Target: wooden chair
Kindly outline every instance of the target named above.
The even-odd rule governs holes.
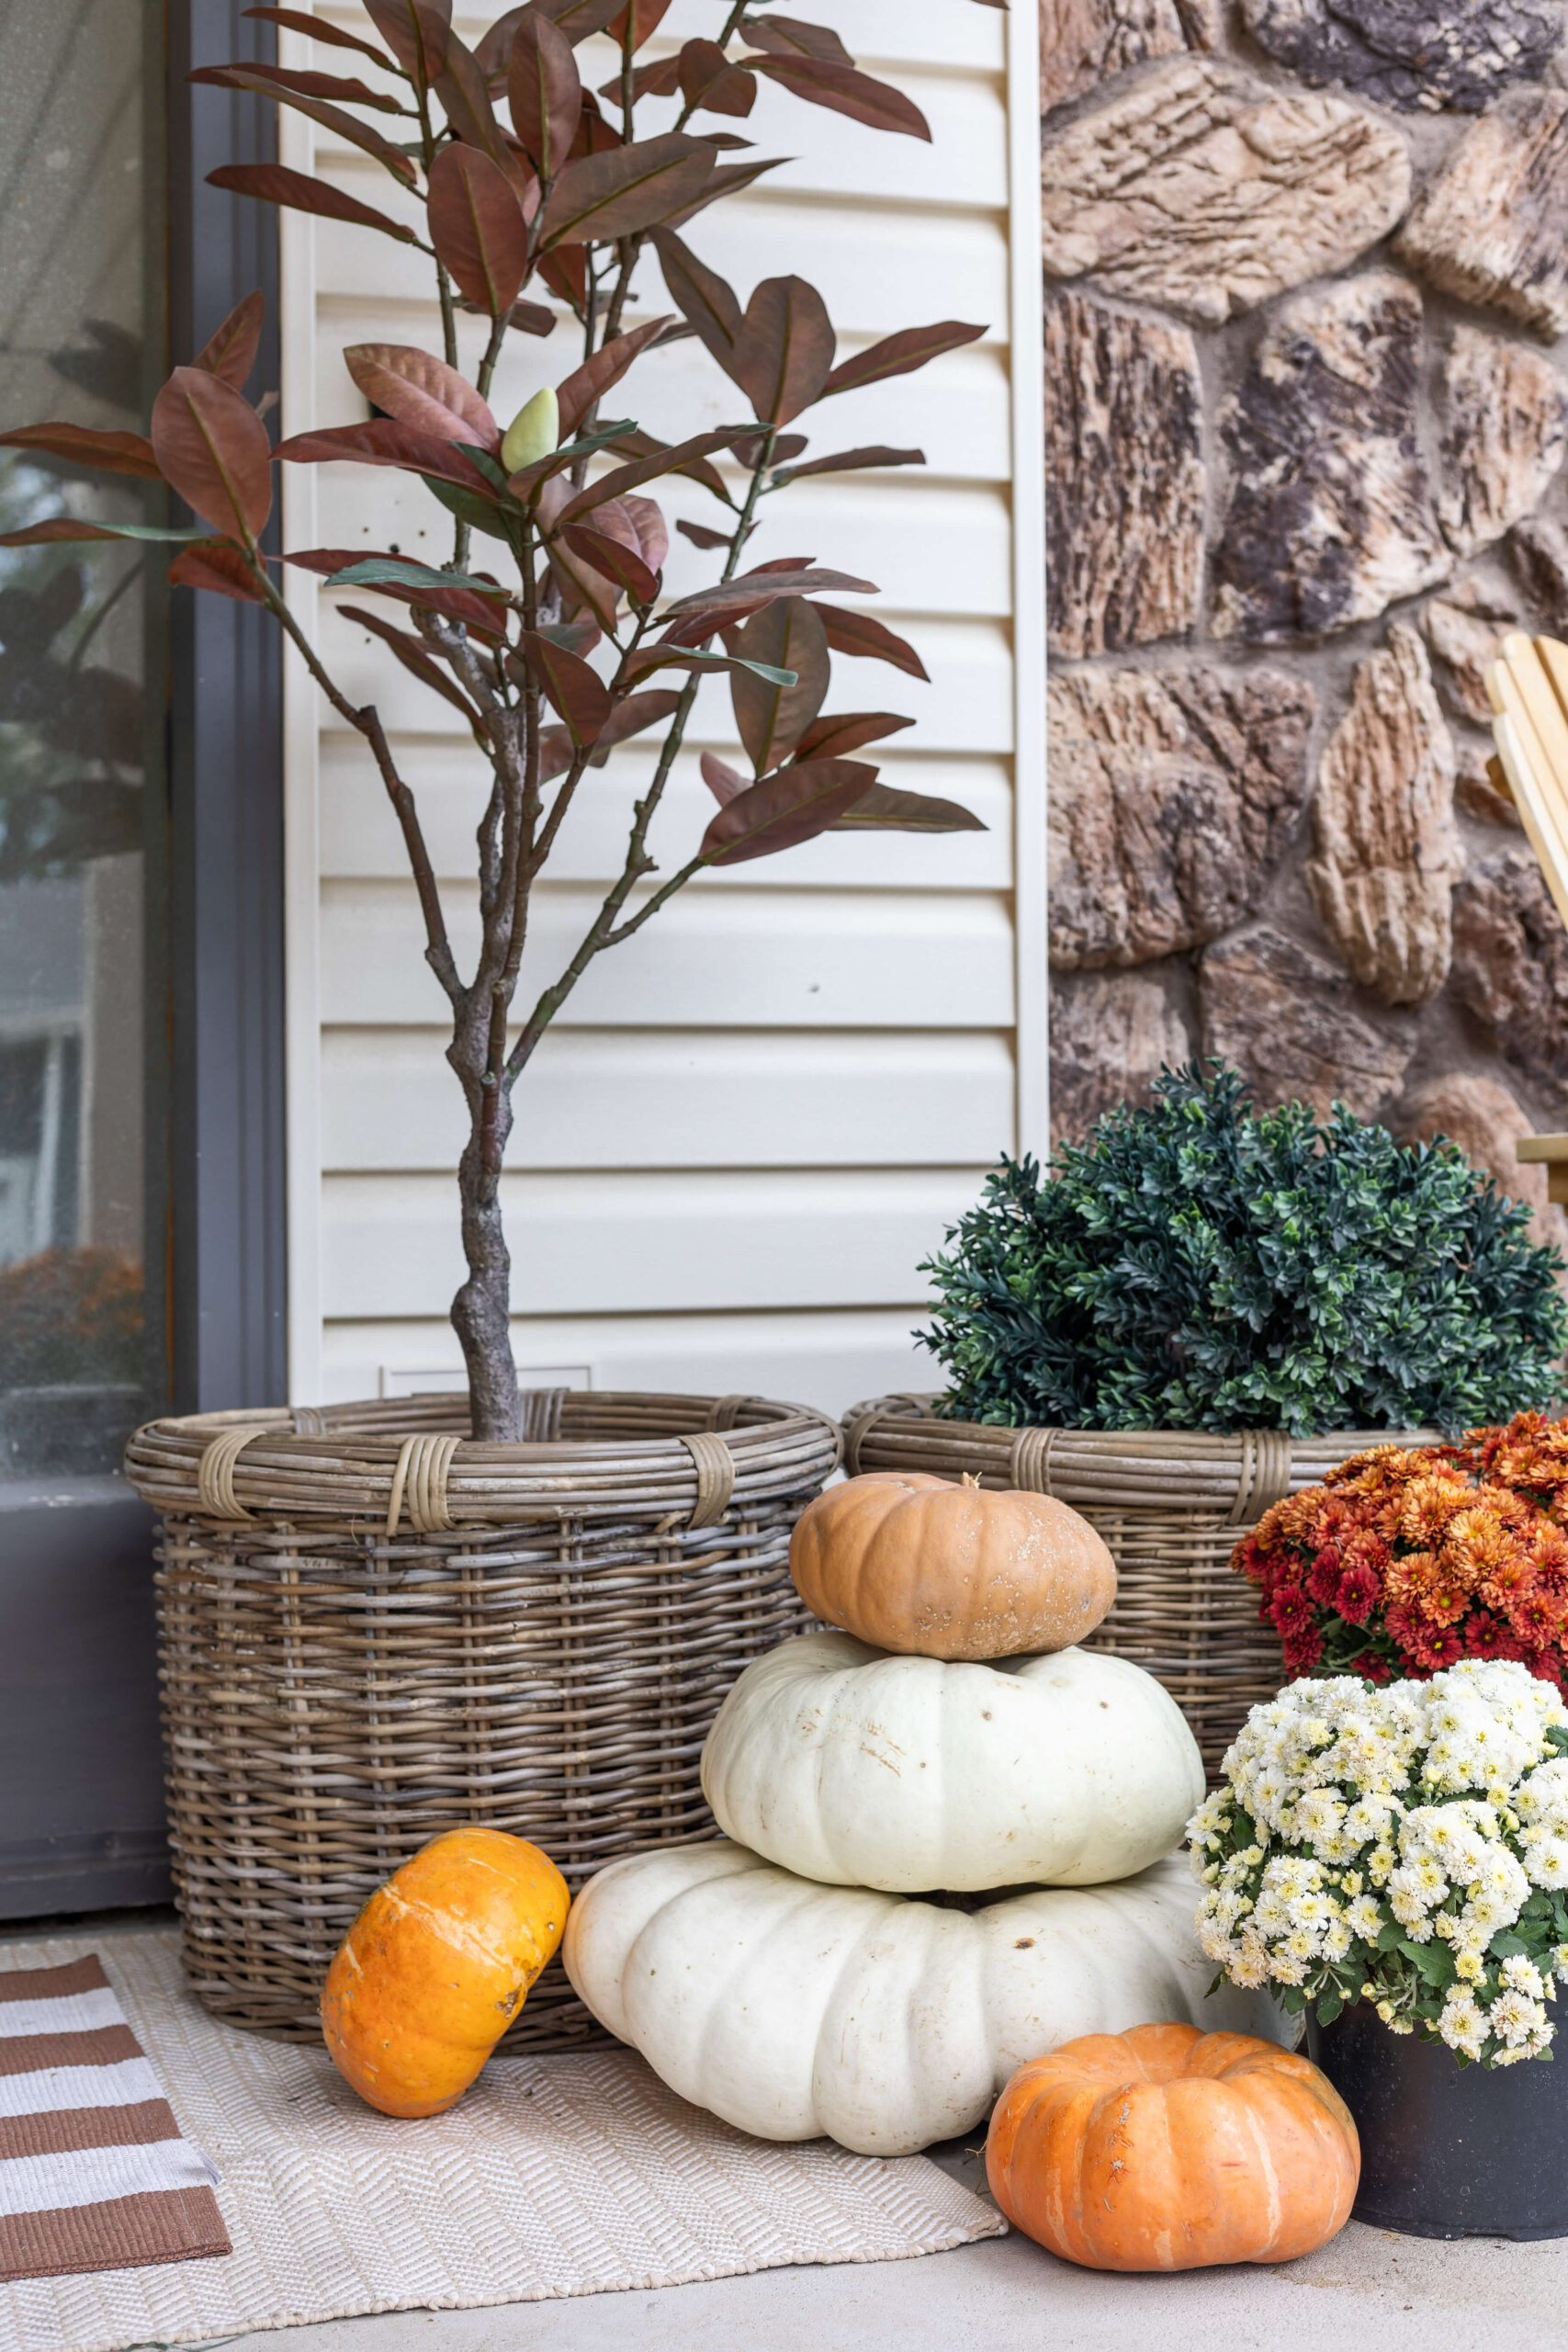
[[[1513,633],[1502,639],[1497,659],[1488,669],[1485,681],[1493,707],[1496,758],[1487,765],[1490,780],[1513,801],[1561,918],[1568,927],[1568,646],[1550,638]],[[1568,1135],[1544,1135],[1521,1139],[1516,1149],[1520,1163],[1546,1163],[1550,1199],[1568,1206]]]

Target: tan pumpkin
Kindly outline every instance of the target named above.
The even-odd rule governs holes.
[[[967,1478],[962,1486],[923,1474],[874,1473],[829,1487],[807,1507],[795,1529],[789,1561],[795,1587],[815,1615],[878,1648],[903,1655],[970,1661],[1059,1651],[1081,1640],[1101,1622],[1116,1597],[1116,1570],[1111,1553],[1089,1523],[1061,1501],[1032,1491],[987,1491]]]
[[[541,1849],[508,1833],[478,1826],[454,1829],[434,1838],[373,1894],[354,1922],[327,1974],[321,2003],[323,2035],[333,2061],[363,2098],[388,2115],[426,2117],[452,2106],[481,2071],[496,2041],[518,2016],[532,1984],[560,1945],[570,1899],[563,1876]]]
[[[998,2205],[1011,2222],[1058,2256],[1088,2267],[1118,2271],[1172,2271],[1234,2263],[1291,2261],[1326,2243],[1348,2220],[1359,2179],[1360,2150],[1354,2120],[1325,2076],[1305,2059],[1251,2036],[1171,2023],[1143,2025],[1119,2034],[1083,2036],[1023,2066],[1009,2082],[993,2114],[987,2144],[987,2177]]]

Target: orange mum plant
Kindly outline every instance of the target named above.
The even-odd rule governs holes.
[[[1235,1566],[1263,1589],[1259,1615],[1281,1634],[1288,1675],[1352,1673],[1374,1683],[1428,1676],[1466,1657],[1517,1661],[1561,1690],[1568,1688],[1568,1423],[1529,1411],[1504,1427],[1472,1430],[1461,1444],[1411,1449],[1380,1447],[1349,1458],[1314,1488],[1276,1504],[1235,1554]]]

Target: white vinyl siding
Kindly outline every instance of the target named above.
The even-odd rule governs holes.
[[[912,1344],[925,1288],[917,1271],[1001,1148],[1039,1148],[1045,1125],[1038,332],[1033,11],[1001,12],[964,0],[831,0],[826,13],[866,67],[904,86],[931,119],[934,145],[876,133],[764,87],[743,134],[795,163],[691,224],[692,245],[746,296],[760,277],[795,269],[821,288],[845,354],[899,327],[952,316],[990,322],[987,339],[904,379],[831,401],[806,420],[814,455],[871,440],[924,448],[927,468],[809,481],[769,506],[748,559],[804,555],[879,582],[872,610],[917,644],[933,682],[836,656],[830,707],[906,711],[918,724],[873,752],[886,782],[961,799],[987,821],[983,835],[827,839],[695,883],[635,940],[592,966],[520,1083],[505,1190],[520,1367],[592,1385],[768,1391],[836,1408],[879,1386],[930,1384],[931,1362]],[[394,1393],[461,1364],[445,1309],[461,1274],[454,1171],[462,1103],[443,1058],[445,1000],[426,967],[399,831],[364,746],[334,722],[291,661],[288,707],[291,1371],[297,1400]],[[422,259],[373,234],[285,216],[284,430],[350,421],[365,413],[337,354],[346,341],[440,342]],[[420,806],[460,961],[472,951],[474,835],[486,775],[464,729],[301,574],[288,592],[347,693],[378,704]],[[555,974],[615,872],[649,736],[589,778],[537,895],[519,1004]],[[423,490],[382,469],[285,469],[287,544],[384,547],[442,561],[450,525]],[[638,363],[617,408],[668,438],[734,418],[734,390],[691,341]],[[696,755],[737,751],[727,690],[708,682],[651,843],[665,871],[687,854],[713,811]],[[389,210],[399,198],[370,162],[285,115],[282,156]],[[491,402],[502,416],[573,364],[575,325],[543,342],[516,338]],[[699,487],[650,485],[671,517],[719,521]],[[677,537],[667,572],[674,594],[711,578],[711,562]],[[658,46],[713,28],[705,0],[676,0]],[[348,72],[344,54],[284,35],[286,62]],[[669,307],[650,258],[634,319]],[[477,361],[478,322],[464,322],[464,366]],[[1013,370],[1011,317],[1019,319],[1023,382]]]

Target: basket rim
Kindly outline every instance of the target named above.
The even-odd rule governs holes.
[[[757,1396],[716,1396],[635,1390],[523,1391],[549,1433],[502,1444],[468,1437],[468,1398],[463,1391],[441,1391],[310,1408],[274,1407],[158,1418],[136,1429],[125,1448],[125,1476],[141,1498],[165,1515],[272,1520],[325,1513],[356,1521],[386,1517],[418,1468],[410,1452],[423,1447],[434,1461],[446,1525],[567,1515],[579,1501],[599,1515],[620,1510],[685,1521],[717,1479],[711,1519],[735,1504],[822,1481],[843,1457],[840,1425],[820,1410]],[[217,1487],[234,1509],[214,1510],[210,1472],[215,1455],[223,1459]],[[624,1425],[572,1435],[570,1424],[617,1419]]]

